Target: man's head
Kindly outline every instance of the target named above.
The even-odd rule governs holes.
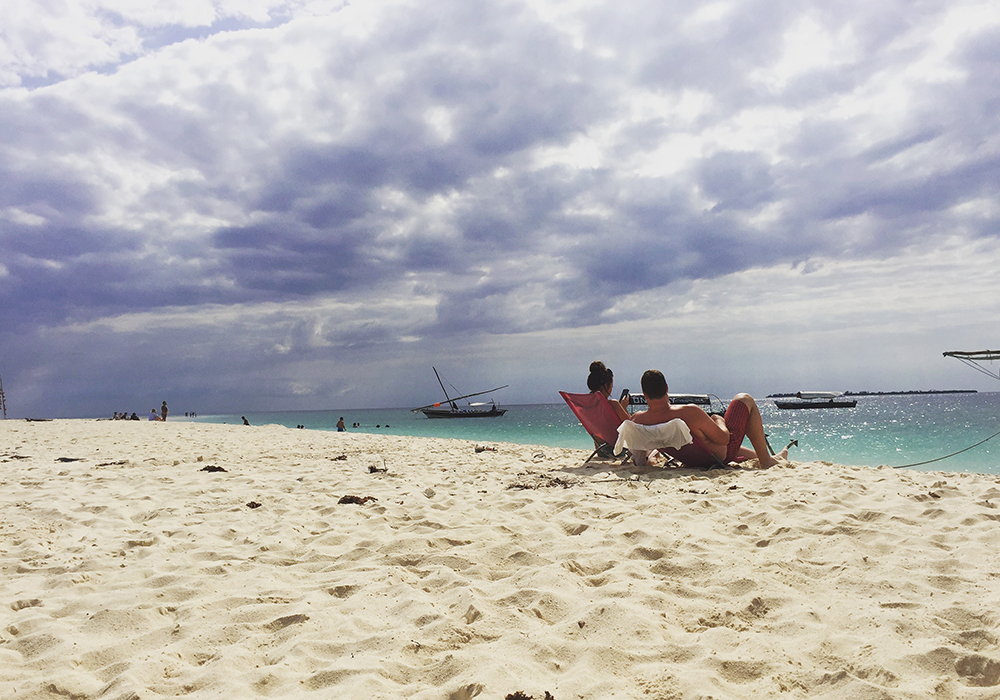
[[[648,400],[653,400],[660,399],[666,396],[668,387],[665,379],[662,373],[658,370],[648,370],[642,375],[641,382],[641,386],[643,393]]]

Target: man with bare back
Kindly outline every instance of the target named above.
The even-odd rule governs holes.
[[[710,415],[699,407],[692,405],[670,405],[666,380],[660,370],[646,370],[641,379],[641,385],[648,406],[647,410],[635,413],[632,417],[633,422],[644,425],[658,425],[679,417],[688,426],[692,435],[702,442],[707,449],[725,463],[739,459],[757,458],[762,468],[769,467],[779,464],[779,459],[787,459],[787,448],[773,457],[768,448],[760,412],[753,398],[747,393],[736,394],[724,416]],[[744,437],[749,437],[753,450],[742,446]]]

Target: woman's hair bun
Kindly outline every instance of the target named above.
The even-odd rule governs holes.
[[[606,367],[602,361],[593,361],[590,366],[590,373],[587,380],[588,389],[593,392],[604,387],[608,384],[613,381],[613,374],[611,370]]]

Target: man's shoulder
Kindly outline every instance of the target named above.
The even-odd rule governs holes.
[[[666,408],[658,410],[649,410],[636,413],[633,417],[633,422],[649,425],[662,424],[674,419],[680,419],[687,423],[697,423],[707,418],[707,414],[699,407],[692,405],[671,405]]]
[[[657,410],[650,409],[633,414],[632,421],[644,425],[655,425],[664,423],[674,419],[683,417],[670,408]]]
[[[674,407],[677,417],[683,418],[685,421],[696,420],[701,420],[707,418],[708,414],[700,407],[692,404],[686,404]]]

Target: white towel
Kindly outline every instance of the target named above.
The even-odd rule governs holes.
[[[619,437],[616,443],[615,452],[619,453],[624,448],[631,450],[648,451],[659,448],[680,448],[692,442],[691,433],[686,423],[679,419],[674,419],[666,423],[651,425],[638,424],[631,421],[624,421],[618,428]]]

